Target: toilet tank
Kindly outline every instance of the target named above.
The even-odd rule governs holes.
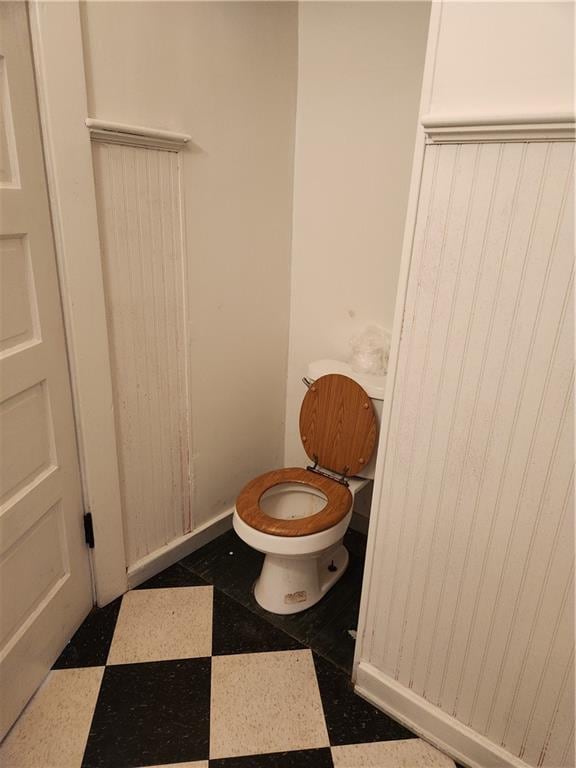
[[[386,375],[376,375],[354,371],[348,363],[330,359],[322,359],[308,363],[307,377],[310,381],[314,381],[322,376],[330,374],[340,374],[351,378],[361,386],[372,400],[377,419],[378,426],[380,430],[384,396],[386,385]],[[373,479],[376,461],[377,447],[370,461],[360,476],[367,479]]]

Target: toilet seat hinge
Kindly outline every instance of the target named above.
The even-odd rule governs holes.
[[[327,478],[335,481],[347,487],[350,486],[346,478],[350,467],[344,467],[344,468],[341,474],[335,473],[318,468],[318,457],[314,453],[313,457],[314,461],[314,465],[307,466],[307,470],[323,476]]]

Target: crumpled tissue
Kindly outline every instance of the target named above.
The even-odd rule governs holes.
[[[368,373],[376,375],[384,375],[387,371],[390,348],[390,332],[380,326],[370,325],[357,335],[350,339],[351,354],[349,362],[353,370],[357,372]]]

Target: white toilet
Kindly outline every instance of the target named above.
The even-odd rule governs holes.
[[[300,434],[305,451],[314,464],[305,469],[300,467],[275,470],[256,477],[244,487],[237,498],[233,521],[234,530],[248,545],[265,554],[262,570],[254,588],[255,599],[265,609],[276,614],[289,614],[303,611],[318,602],[343,574],[348,564],[348,552],[341,542],[351,520],[354,494],[374,476],[375,452],[385,387],[385,376],[354,373],[346,363],[330,360],[320,360],[309,365],[306,394],[300,412]]]

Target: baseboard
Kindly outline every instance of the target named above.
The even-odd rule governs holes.
[[[128,588],[132,589],[145,581],[211,541],[232,527],[233,506],[220,514],[212,520],[200,526],[190,533],[175,540],[140,559],[128,569]]]
[[[482,736],[421,697],[392,678],[384,674],[368,663],[361,661],[357,668],[355,689],[357,693],[442,751],[469,768],[529,768],[528,764]]]

